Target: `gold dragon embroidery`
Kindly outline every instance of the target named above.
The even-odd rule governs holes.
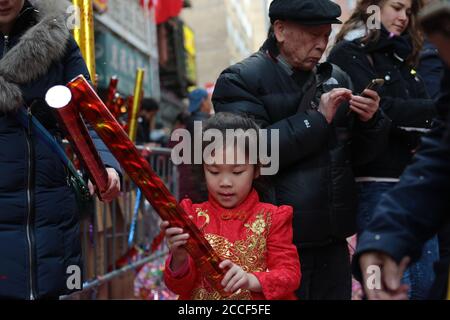
[[[256,215],[254,222],[244,224],[246,230],[245,238],[232,243],[225,237],[213,234],[205,234],[205,237],[214,249],[223,259],[227,259],[240,266],[246,272],[261,272],[266,271],[267,267],[266,262],[266,252],[267,238],[271,224],[272,219],[270,212],[262,211]],[[224,299],[220,294],[211,288],[205,282],[193,291],[192,295],[192,299],[212,300]],[[233,300],[237,299],[241,300],[247,300],[251,299],[251,293],[247,290],[241,290],[226,299]]]

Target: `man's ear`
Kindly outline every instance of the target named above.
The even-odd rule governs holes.
[[[274,33],[277,41],[281,43],[285,41],[285,26],[284,22],[280,20],[276,20],[273,25],[274,29]]]

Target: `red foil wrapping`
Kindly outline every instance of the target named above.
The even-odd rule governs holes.
[[[112,107],[112,109],[110,109],[111,112],[116,119],[119,119],[122,112],[121,108],[126,104],[126,103],[123,97],[118,93],[116,93],[114,101]]]
[[[152,169],[146,159],[142,157],[131,140],[83,76],[79,76],[67,84],[72,94],[72,103],[76,104],[84,118],[95,130],[121,165],[127,174],[141,190],[144,195],[162,219],[170,222],[171,226],[181,228],[191,236],[185,247],[195,262],[198,268],[213,288],[225,298],[231,294],[224,291],[221,282],[226,272],[219,267],[221,259],[181,207],[162,181]]]
[[[87,171],[91,180],[97,187],[96,192],[101,201],[102,199],[102,195],[108,190],[108,175],[104,165],[97,151],[86,127],[78,111],[77,107],[74,103],[70,102],[66,107],[55,109],[60,121],[68,135],[67,137],[70,142],[83,166]]]
[[[117,89],[118,82],[118,78],[114,76],[112,78],[111,76],[110,82],[108,88],[107,96],[106,105],[110,111],[114,114],[115,101]]]

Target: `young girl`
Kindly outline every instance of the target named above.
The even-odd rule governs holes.
[[[259,175],[259,168],[257,164],[250,164],[249,145],[241,149],[238,144],[227,141],[222,150],[218,149],[213,159],[225,157],[223,163],[204,160],[203,166],[209,195],[209,201],[195,205],[188,198],[182,201],[181,206],[192,218],[210,244],[223,260],[219,267],[227,271],[222,282],[225,291],[233,294],[227,299],[295,299],[294,291],[299,287],[301,277],[298,253],[292,242],[293,238],[292,222],[293,212],[290,206],[276,206],[258,201],[259,197],[252,183]],[[218,292],[211,288],[197,269],[193,260],[183,247],[190,236],[180,228],[171,228],[165,220],[160,227],[165,233],[170,252],[164,274],[164,280],[169,289],[180,295],[180,299],[197,299],[210,300],[223,298]],[[225,135],[225,129],[259,130],[252,120],[235,115],[220,112],[203,124],[204,129],[217,129]],[[244,164],[234,161],[230,165],[228,159],[239,159],[244,155],[246,160]]]

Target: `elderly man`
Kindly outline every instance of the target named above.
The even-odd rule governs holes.
[[[243,61],[226,69],[219,77],[213,96],[213,102],[216,112],[226,112],[243,113],[255,119],[264,129],[279,129],[280,170],[271,180],[271,199],[263,199],[280,205],[285,204],[294,206],[294,241],[298,248],[302,270],[302,282],[297,294],[300,299],[351,299],[351,283],[350,260],[346,238],[355,233],[356,192],[351,166],[353,161],[360,163],[369,161],[382,142],[388,123],[378,111],[379,98],[376,92],[367,89],[361,96],[353,95],[351,80],[341,69],[329,63],[318,64],[327,46],[333,23],[341,23],[337,18],[341,13],[340,6],[328,0],[273,0],[269,12],[273,31],[259,51]]]

